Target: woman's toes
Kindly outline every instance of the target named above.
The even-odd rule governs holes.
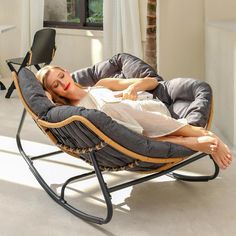
[[[222,160],[223,165],[226,167],[230,166],[229,165],[228,161],[224,159],[225,160]]]
[[[232,155],[231,154],[227,154],[227,158],[232,161]]]
[[[228,166],[227,160],[226,162],[224,159],[219,160],[221,161],[221,167],[222,169],[226,169]]]
[[[228,164],[230,165],[232,163],[232,159],[227,159]]]
[[[228,160],[221,156],[220,157],[218,153],[216,153],[212,155],[213,158],[216,163],[219,167],[220,169],[224,170],[228,167],[229,167],[230,164]]]
[[[212,156],[214,160],[221,170],[222,168],[223,170],[223,164],[216,154],[212,154]]]
[[[219,168],[224,170],[225,169],[228,167],[221,162],[221,165],[220,163]]]

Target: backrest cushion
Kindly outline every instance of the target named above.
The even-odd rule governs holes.
[[[160,82],[159,86],[157,88],[154,92],[154,97],[158,97],[162,101],[163,101],[168,108],[173,118],[180,119],[178,118],[183,118],[187,119],[187,122],[192,125],[197,126],[205,127],[208,123],[211,110],[212,100],[212,90],[209,84],[203,81],[190,78],[176,78],[171,80],[167,81]]]
[[[125,53],[121,53],[112,57],[112,58],[96,64],[93,66],[78,70],[72,73],[74,80],[84,86],[93,86],[99,80],[103,78],[107,78],[111,77],[116,78],[125,78],[123,79],[134,78],[155,77],[159,81],[163,80],[151,66],[146,63],[142,60],[132,55]]]
[[[46,116],[48,111],[56,105],[50,101],[47,97],[43,88],[41,84],[36,78],[33,72],[26,68],[22,68],[19,73],[18,75],[19,81],[19,85],[24,98],[26,102],[33,112],[40,118],[42,118]]]
[[[167,81],[163,81],[163,80],[152,67],[140,59],[132,55],[125,53],[121,53],[114,56],[110,59],[96,64],[94,66],[78,70],[72,73],[74,80],[84,86],[92,86],[100,79],[108,77],[114,77],[126,79],[131,78],[155,77],[159,82],[158,87],[154,90],[149,92],[153,93],[154,97],[158,97],[168,108],[173,118],[179,119],[180,118],[186,118],[189,124],[205,127],[208,121],[211,108],[212,94],[210,86],[205,82],[190,78],[178,78]]]

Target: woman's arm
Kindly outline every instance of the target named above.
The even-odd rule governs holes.
[[[156,79],[156,78],[149,77],[144,77],[146,78],[125,79],[115,78],[105,78],[98,81],[95,85],[96,86],[101,86],[105,87],[114,91],[119,91],[127,89],[130,85],[136,92],[141,91],[152,90],[156,88],[158,84],[158,82]]]
[[[146,78],[129,79],[109,78],[102,79],[97,82],[95,86],[101,86],[105,87],[114,91],[123,91],[120,93],[115,95],[115,97],[122,97],[122,99],[138,100],[137,99],[139,90],[140,91],[152,90],[154,89],[158,86],[158,82],[155,78],[149,77],[144,77]]]

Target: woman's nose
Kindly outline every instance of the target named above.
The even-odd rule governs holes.
[[[66,83],[63,81],[61,81],[61,85],[63,89],[66,87]]]

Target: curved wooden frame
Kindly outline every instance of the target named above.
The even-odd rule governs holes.
[[[99,138],[102,142],[97,146],[93,148],[88,148],[88,150],[81,150],[82,153],[87,152],[90,156],[91,162],[94,168],[94,171],[69,178],[62,186],[61,194],[59,195],[53,191],[41,176],[33,164],[33,160],[41,158],[49,155],[42,155],[35,157],[29,157],[24,151],[20,142],[19,131],[17,134],[17,143],[19,150],[35,177],[44,189],[57,203],[75,215],[83,219],[94,223],[103,224],[107,223],[111,220],[113,212],[110,192],[111,193],[136,184],[142,183],[148,180],[162,176],[167,174],[176,179],[187,181],[208,181],[216,178],[219,172],[219,168],[211,157],[210,157],[214,164],[215,169],[213,174],[208,176],[187,176],[174,173],[174,171],[206,156],[208,154],[202,153],[193,156],[189,158],[185,157],[167,158],[154,158],[138,154],[122,146],[110,138],[101,131],[87,119],[81,116],[77,115],[68,118],[60,122],[52,123],[39,119],[29,107],[22,95],[18,82],[18,75],[13,71],[13,80],[20,99],[21,99],[26,111],[30,114],[37,124],[50,139],[54,144],[58,146],[57,140],[53,134],[49,129],[52,128],[59,128],[77,121],[81,122]],[[101,168],[98,164],[96,157],[96,150],[104,147],[104,144],[109,145],[116,150],[136,160],[151,163],[159,163],[164,165],[156,170],[150,172],[146,172],[147,176],[124,183],[112,187],[108,187],[103,178]],[[107,215],[103,218],[88,214],[77,209],[67,203],[64,197],[66,186],[73,181],[96,174],[103,194],[107,209]],[[79,151],[77,150],[75,154],[71,149],[59,145],[59,148],[63,151],[73,156],[79,157]]]

